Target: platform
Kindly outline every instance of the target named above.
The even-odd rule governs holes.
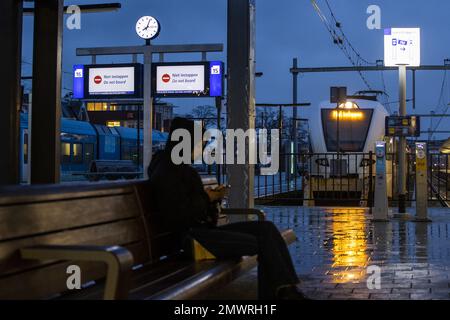
[[[302,281],[302,288],[312,299],[342,299],[346,300],[361,299],[388,300],[394,299],[409,300],[450,299],[450,209],[430,208],[431,223],[418,223],[397,219],[387,223],[370,223],[368,210],[359,208],[334,208],[276,207],[263,207],[269,218],[281,228],[289,227],[294,229],[299,239],[290,249],[298,273]],[[243,299],[256,299],[256,269],[250,274],[245,276],[211,299],[233,297]],[[367,266],[379,266],[381,271],[381,289],[369,290],[367,284]],[[408,212],[413,212],[411,207]]]

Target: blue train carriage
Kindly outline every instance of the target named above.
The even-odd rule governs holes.
[[[61,181],[74,181],[73,173],[80,172],[84,172],[88,171],[90,163],[97,158],[97,134],[91,124],[86,122],[70,120],[62,118],[61,123]],[[28,114],[21,114],[20,121],[20,163],[21,183],[27,183],[29,174],[29,147]]]
[[[142,166],[137,167],[138,155],[137,150],[138,141],[137,130],[128,128],[119,127],[111,128],[100,125],[93,125],[87,122],[72,120],[63,118],[61,121],[61,181],[75,181],[86,180],[93,164],[101,162],[111,169],[113,163],[117,170],[124,171],[123,168],[134,167],[133,171],[138,172],[143,170]],[[28,125],[28,114],[21,114],[20,131],[20,136],[21,150],[20,154],[21,160],[21,182],[25,184],[28,180],[29,164],[28,143],[29,138]],[[169,134],[153,130],[153,152],[164,148]],[[140,146],[140,162],[142,163],[143,152],[142,148],[143,144],[143,131],[140,130],[139,144]],[[110,179],[121,178],[120,176],[111,175]]]
[[[92,161],[97,160],[99,155],[98,150],[99,141],[97,132],[91,124],[87,122],[71,120],[62,118],[61,123],[61,181],[85,180],[84,176],[77,176],[73,174],[88,172]]]

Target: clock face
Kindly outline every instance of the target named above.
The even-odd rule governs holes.
[[[158,21],[154,18],[150,16],[144,16],[139,19],[136,24],[136,31],[138,35],[142,38],[147,40],[156,38],[158,35],[160,30],[160,26]]]

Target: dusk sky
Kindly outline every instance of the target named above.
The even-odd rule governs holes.
[[[118,12],[82,15],[82,30],[64,30],[64,44],[63,67],[64,71],[63,86],[67,89],[72,88],[71,70],[74,63],[90,63],[90,57],[76,57],[75,49],[79,47],[138,45],[144,42],[135,34],[135,23],[141,15],[151,15],[159,19],[162,26],[161,35],[153,42],[158,44],[215,43],[226,43],[227,21],[227,0],[154,0],[150,1],[136,0],[116,0],[122,3],[122,9]],[[290,103],[292,99],[292,85],[289,71],[294,57],[298,57],[301,66],[308,67],[333,66],[351,66],[350,62],[333,42],[330,35],[311,4],[311,0],[258,0],[257,5],[257,70],[265,74],[257,80],[257,103]],[[445,0],[399,0],[393,1],[369,0],[328,0],[347,37],[363,58],[371,62],[383,58],[383,27],[421,27],[422,64],[442,65],[444,60],[450,57],[450,43],[448,38],[450,2]],[[299,100],[312,103],[312,109],[319,102],[328,98],[330,85],[348,86],[350,93],[367,88],[357,73],[301,75],[299,82]],[[447,79],[444,87],[443,98],[439,101],[444,71],[417,73],[417,113],[444,112],[450,100],[450,86]],[[32,17],[26,17],[24,28],[24,61],[32,62]],[[396,72],[384,72],[388,101],[398,101],[398,76]],[[369,30],[366,25],[368,6],[373,4],[381,7],[381,30]],[[178,113],[188,113],[195,105],[214,103],[212,99],[178,99],[169,101],[180,106]],[[364,74],[373,89],[383,90],[380,71]],[[167,56],[166,61],[191,61],[200,60],[200,54]],[[118,57],[98,57],[98,63],[132,62],[130,56]],[[316,0],[324,15],[332,23],[331,15],[324,0]],[[226,61],[226,51],[221,54],[210,54],[208,58]],[[79,1],[65,1],[65,5],[74,4],[98,3],[103,1]],[[437,130],[450,130],[446,117]],[[24,64],[24,75],[31,73],[31,65]],[[411,98],[411,78],[409,77],[407,97]],[[390,105],[392,111],[398,110],[398,103]],[[423,122],[423,128],[428,129],[428,120]],[[412,104],[408,102],[408,112],[412,112]],[[440,139],[449,135],[436,135]]]

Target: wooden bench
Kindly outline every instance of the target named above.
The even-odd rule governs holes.
[[[0,188],[0,299],[190,299],[194,299],[228,283],[257,265],[256,257],[245,257],[235,260],[194,261],[182,248],[180,234],[171,230],[163,230],[150,200],[151,189],[146,182],[94,185]],[[70,275],[66,272],[71,265],[80,266],[82,290],[68,290],[67,280]],[[259,210],[224,210],[226,215],[241,214],[263,216]],[[290,229],[282,233],[288,243],[295,241],[295,235]]]

